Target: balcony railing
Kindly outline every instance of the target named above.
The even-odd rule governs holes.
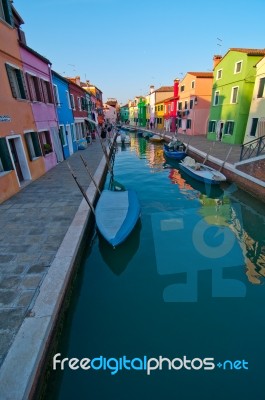
[[[261,154],[265,154],[265,135],[253,140],[242,145],[241,148],[240,161],[243,160],[258,156]]]

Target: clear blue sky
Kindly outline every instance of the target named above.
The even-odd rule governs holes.
[[[234,47],[257,48],[265,48],[264,20],[265,0],[254,0],[247,2],[240,0],[224,0],[220,2],[209,0],[192,0],[188,1],[168,0],[49,0],[14,0],[14,6],[25,22],[22,28],[26,34],[28,45],[51,61],[53,69],[64,76],[80,75],[82,80],[87,79],[102,90],[104,102],[110,97],[116,97],[118,102],[124,104],[135,96],[148,94],[150,85],[161,86],[173,85],[174,78],[183,78],[188,71],[211,71],[213,54],[225,54],[228,49]]]

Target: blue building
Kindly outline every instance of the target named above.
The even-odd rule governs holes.
[[[72,155],[78,148],[76,139],[76,135],[74,122],[74,118],[71,103],[69,89],[69,81],[54,71],[52,71],[52,78],[54,91],[55,101],[57,112],[59,124],[59,134],[64,156],[65,159]]]

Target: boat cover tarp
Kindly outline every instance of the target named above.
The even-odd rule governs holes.
[[[113,246],[116,246],[124,241],[133,229],[140,215],[140,205],[136,194],[134,190],[122,191],[103,190],[100,197],[95,210],[96,222],[98,228],[103,237]]]

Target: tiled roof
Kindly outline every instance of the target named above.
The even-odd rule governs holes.
[[[169,92],[174,91],[174,86],[163,86],[154,91],[155,92]]]
[[[229,51],[235,51],[245,53],[248,55],[253,56],[260,56],[265,55],[265,48],[263,49],[259,49],[243,48],[230,48]]]
[[[198,78],[212,78],[213,76],[213,72],[188,72],[188,74],[196,76]]]

